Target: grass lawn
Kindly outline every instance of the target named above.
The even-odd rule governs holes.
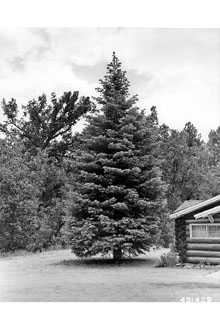
[[[184,297],[190,297],[191,299],[211,297],[212,301],[216,301],[220,302],[220,276],[209,276],[220,268],[212,269],[155,268],[155,264],[160,255],[168,250],[162,250],[152,251],[141,257],[118,266],[106,261],[88,260],[83,262],[74,257],[70,250],[62,250],[16,256],[5,257],[0,259],[0,301],[23,301],[21,302],[39,301],[44,302],[49,301],[53,302],[57,301],[64,302],[70,301],[74,302],[78,301],[87,302],[132,302],[136,301],[149,302],[178,302]]]

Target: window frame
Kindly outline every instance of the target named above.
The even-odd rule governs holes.
[[[206,228],[206,235],[208,232],[207,227],[216,226],[220,227],[220,223],[201,223],[199,224],[191,223],[189,227],[190,231],[190,239],[211,239],[209,240],[215,239],[219,239],[220,241],[220,236],[212,237],[207,237],[209,236],[203,237],[193,237],[192,234],[192,226],[205,226]]]

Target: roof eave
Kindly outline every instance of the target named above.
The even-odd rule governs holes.
[[[174,220],[180,217],[189,213],[191,213],[199,209],[209,205],[216,202],[220,201],[220,195],[219,195],[212,198],[197,204],[180,211],[172,214],[170,215],[170,219],[173,220]]]
[[[195,219],[198,219],[207,217],[211,215],[216,215],[214,214],[220,213],[220,206],[216,206],[218,207],[215,207],[211,209],[198,213],[194,215]]]

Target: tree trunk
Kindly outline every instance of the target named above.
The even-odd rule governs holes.
[[[113,260],[116,261],[120,261],[122,258],[122,249],[120,248],[116,248],[118,249],[114,249],[113,252]]]

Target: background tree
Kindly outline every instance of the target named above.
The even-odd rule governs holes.
[[[72,129],[76,122],[86,113],[93,108],[89,98],[82,97],[78,102],[78,92],[70,93],[64,93],[59,100],[53,92],[51,96],[51,103],[47,104],[47,99],[44,94],[36,100],[32,100],[25,106],[23,106],[23,115],[19,112],[16,100],[13,99],[7,103],[3,100],[2,106],[6,117],[6,121],[0,125],[0,129],[5,135],[5,149],[8,156],[7,161],[8,169],[6,172],[3,162],[0,166],[3,177],[11,172],[12,178],[16,167],[10,163],[10,157],[16,162],[20,172],[24,179],[32,176],[38,178],[32,183],[38,193],[32,193],[36,198],[33,209],[37,212],[37,216],[33,217],[34,221],[29,221],[29,231],[26,229],[30,239],[25,243],[16,245],[15,243],[13,248],[40,249],[45,248],[58,243],[64,243],[65,239],[62,235],[62,230],[65,225],[64,218],[64,210],[65,188],[67,177],[64,158],[68,153],[68,148],[73,145],[75,140]],[[10,189],[5,195],[0,196],[1,202],[5,205],[5,197],[14,199]],[[19,198],[19,191],[23,186],[19,184],[19,179],[16,185]],[[20,223],[19,216],[14,216],[14,222]],[[9,218],[5,219],[6,223],[10,223]],[[34,228],[32,235],[28,232]]]
[[[68,205],[69,214],[71,219],[72,235],[71,243],[73,252],[80,257],[92,256],[100,253],[104,255],[112,252],[114,260],[119,260],[125,255],[137,255],[146,251],[158,238],[158,231],[161,213],[164,205],[164,187],[160,177],[159,164],[154,154],[155,138],[150,118],[146,117],[144,112],[139,112],[135,105],[138,96],[129,97],[129,82],[126,77],[126,72],[121,70],[121,64],[114,52],[112,61],[107,67],[107,75],[100,81],[101,87],[96,89],[101,95],[95,99],[101,108],[99,113],[90,117],[81,137],[83,148],[74,154],[76,161],[73,166],[78,170],[73,174],[72,183],[75,189],[70,189]]]
[[[152,141],[154,141],[152,152],[157,162],[158,166],[160,170],[164,170],[162,174],[163,176],[163,181],[167,180],[165,195],[166,199],[169,198],[169,182],[167,179],[167,166],[166,159],[167,155],[163,149],[163,145],[169,135],[167,129],[169,130],[168,126],[164,125],[160,126],[159,121],[158,114],[155,106],[151,106],[150,113],[147,117],[147,125],[148,129],[151,128],[151,133]],[[166,207],[160,220],[158,227],[158,234],[159,232],[157,244],[167,248],[174,243],[174,223],[169,217],[169,211]]]
[[[215,130],[211,130],[208,137],[209,138],[207,144],[209,152],[209,166],[212,167],[217,165],[220,161],[220,127],[219,127]]]
[[[37,155],[32,155],[26,151],[25,147],[20,141],[10,138],[1,140],[0,147],[0,250],[4,252],[13,251],[20,249],[24,249],[34,251],[43,249],[58,243],[62,244],[65,238],[61,236],[61,228],[65,225],[63,217],[64,209],[64,195],[60,190],[60,180],[63,184],[65,173],[64,169],[58,168],[52,163],[49,162],[48,157],[45,152],[39,151]],[[56,184],[59,190],[59,195],[55,189]]]
[[[34,232],[34,222],[37,216],[39,187],[39,177],[37,178],[34,173],[30,171],[23,156],[22,146],[16,143],[10,144],[3,140],[0,140],[0,162],[1,166],[0,175],[0,250],[5,252],[12,251],[19,249],[25,249],[31,242],[31,238]]]
[[[192,123],[188,122],[182,131],[174,130],[165,125],[160,126],[160,146],[161,166],[164,180],[168,186],[167,194],[168,206],[170,212],[173,212],[184,200],[195,199],[200,199],[200,183],[202,179],[202,171],[204,143],[202,141],[200,136]]]
[[[217,130],[210,130],[208,142],[205,146],[203,153],[203,165],[201,169],[202,175],[202,179],[200,182],[200,193],[201,199],[207,199],[215,196],[220,194],[220,127],[218,127]]]
[[[28,102],[27,106],[22,106],[23,114],[20,113],[15,99],[11,99],[8,103],[3,99],[2,106],[6,119],[5,123],[0,125],[0,130],[8,135],[13,134],[12,133],[22,140],[28,150],[34,152],[36,149],[47,150],[49,156],[63,156],[68,148],[68,144],[72,144],[72,128],[82,116],[92,109],[92,104],[88,97],[82,97],[78,100],[79,92],[65,92],[58,100],[55,93],[51,93],[51,102],[49,105],[45,93],[36,100],[35,99]],[[58,141],[58,137],[61,139]]]

